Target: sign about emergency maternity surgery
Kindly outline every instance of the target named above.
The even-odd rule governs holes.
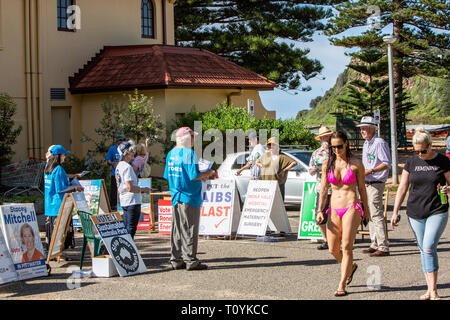
[[[109,253],[120,276],[128,276],[140,273],[146,272],[147,269],[131,236],[126,229],[121,216],[119,213],[106,213],[92,216],[90,217],[100,235]]]
[[[11,256],[19,280],[23,280],[48,275],[46,265],[46,261],[38,227],[37,219],[33,203],[28,204],[16,204],[0,206],[0,219],[5,242]]]
[[[304,185],[303,196],[300,213],[299,226],[298,239],[323,239],[318,225],[315,223],[316,219],[316,182],[305,182]]]
[[[201,209],[199,232],[200,235],[214,235],[218,236],[223,235],[229,235],[236,233],[240,217],[240,210],[239,201],[237,197],[235,183],[233,180],[218,179],[216,180],[209,180],[202,184],[202,195],[203,201]]]
[[[277,181],[259,180],[250,180],[247,190],[247,193],[237,233],[244,235],[249,235],[264,236],[268,228],[273,231],[291,232],[289,221],[287,216],[279,187]]]

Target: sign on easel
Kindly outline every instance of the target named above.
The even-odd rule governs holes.
[[[315,223],[316,219],[316,199],[317,195],[316,188],[316,182],[304,182],[303,198],[300,211],[298,239],[324,239],[320,231],[319,226]]]
[[[63,199],[55,224],[51,238],[49,249],[49,253],[47,259],[47,263],[54,258],[59,258],[61,256],[64,249],[64,244],[70,224],[70,219],[72,216],[73,211],[77,212],[81,211],[85,212],[89,212],[89,207],[85,198],[84,193],[80,192],[74,193],[66,193]]]
[[[0,206],[0,218],[4,239],[11,256],[19,280],[24,280],[36,277],[44,276],[48,275],[42,242],[41,241],[36,214],[34,208],[34,204],[16,204]]]
[[[148,271],[131,236],[126,229],[122,218],[119,213],[105,213],[107,214],[92,215],[91,219],[100,235],[109,253],[120,276],[127,276],[142,273]]]
[[[100,180],[79,180],[80,185],[84,188],[83,192],[89,208],[89,212],[92,214],[97,214],[102,213],[111,212],[111,209],[107,192],[104,180],[98,179]],[[73,227],[82,227],[78,215],[73,215]]]
[[[199,231],[199,235],[205,235],[222,236],[234,234],[237,232],[237,228],[239,224],[240,215],[241,215],[239,202],[234,181],[232,180],[216,179],[218,180],[210,180],[202,184],[202,197],[203,201],[201,211]]]
[[[279,187],[277,181],[265,180],[250,180],[245,201],[242,212],[237,234],[246,235],[264,236],[267,230],[283,232],[291,232],[291,228],[284,205]]]
[[[1,228],[0,229],[0,284],[4,284],[10,282],[17,281],[18,279],[17,273],[16,273],[13,261],[10,254]]]

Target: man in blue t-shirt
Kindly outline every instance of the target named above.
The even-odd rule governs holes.
[[[208,269],[206,265],[199,262],[197,258],[197,250],[200,216],[200,211],[202,203],[202,182],[207,180],[215,173],[211,169],[202,173],[199,171],[198,160],[196,155],[192,148],[194,144],[194,136],[198,134],[188,127],[183,127],[178,129],[176,135],[177,145],[167,154],[164,178],[168,181],[174,210],[172,217],[171,246],[171,255],[170,262],[173,269],[202,270]]]
[[[118,151],[118,147],[122,142],[126,141],[125,137],[120,134],[116,136],[116,144],[110,147],[105,158],[108,164],[112,166],[111,173],[111,181],[109,193],[109,197],[111,208],[113,211],[117,209],[117,186],[115,176],[115,169],[120,160],[120,155]]]

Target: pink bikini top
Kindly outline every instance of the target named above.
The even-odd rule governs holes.
[[[349,164],[348,162],[348,169],[345,175],[342,179],[342,181],[338,181],[335,176],[333,171],[331,169],[327,177],[329,182],[333,184],[351,184],[356,182],[356,178]]]

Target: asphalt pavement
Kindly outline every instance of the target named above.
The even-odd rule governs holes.
[[[82,300],[106,299],[113,300],[287,300],[417,300],[426,290],[426,284],[420,261],[420,254],[416,244],[403,207],[401,211],[402,217],[399,227],[389,232],[391,256],[385,257],[370,257],[361,251],[369,247],[369,240],[367,236],[363,242],[358,235],[354,250],[354,260],[359,267],[354,276],[353,281],[347,288],[349,296],[336,298],[333,294],[337,288],[340,274],[340,266],[327,250],[320,251],[315,248],[319,245],[308,240],[297,240],[299,213],[299,207],[286,207],[293,232],[287,235],[285,239],[277,242],[258,242],[253,238],[233,240],[224,240],[200,238],[198,258],[210,268],[205,271],[172,270],[168,262],[170,255],[170,247],[169,236],[145,231],[138,231],[135,241],[148,269],[146,273],[128,277],[96,278],[77,278],[72,276],[72,271],[78,269],[82,238],[82,233],[76,233],[76,247],[65,252],[73,261],[59,263],[51,262],[52,271],[50,276],[12,283],[0,287],[0,299],[5,300],[21,299]],[[450,299],[450,228],[447,227],[440,241],[438,252],[440,268],[438,278],[438,291],[443,299]],[[85,268],[89,269],[91,265],[91,258],[85,258]]]

